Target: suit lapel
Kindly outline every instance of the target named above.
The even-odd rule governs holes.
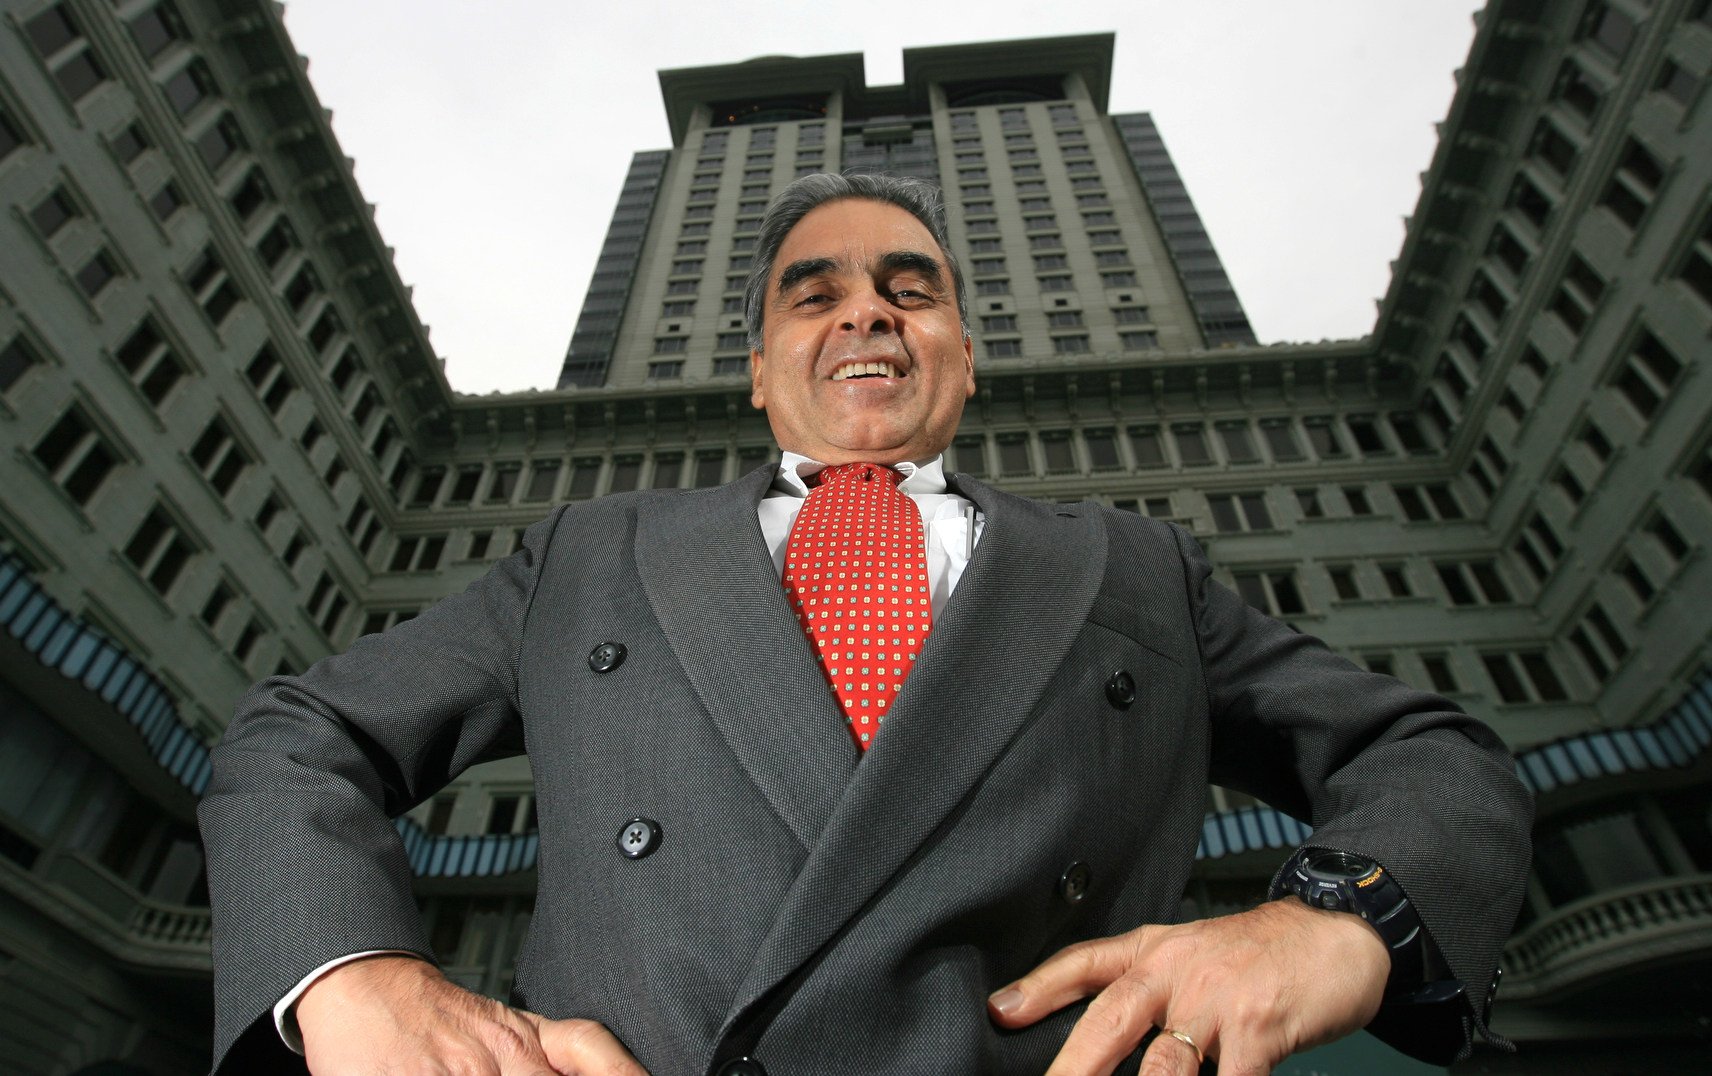
[[[726,1019],[728,1029],[757,1001],[829,942],[946,821],[1020,731],[1083,626],[1104,574],[1106,539],[1103,523],[1084,506],[1054,506],[1009,496],[958,475],[959,490],[974,501],[986,517],[982,541],[873,746],[861,762],[784,901]]]
[[[808,644],[787,606],[780,581],[759,529],[757,507],[776,469],[768,466],[716,491],[646,503],[638,522],[635,551],[643,588],[667,641],[740,766],[805,848],[813,846],[847,785],[858,760],[843,719],[809,651]]]

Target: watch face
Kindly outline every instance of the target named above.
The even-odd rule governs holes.
[[[1307,857],[1304,864],[1311,874],[1329,878],[1342,879],[1359,879],[1373,872],[1376,865],[1370,860],[1338,851],[1318,851]]]

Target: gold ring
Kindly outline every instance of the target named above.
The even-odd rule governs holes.
[[[1162,1032],[1183,1043],[1193,1050],[1196,1056],[1198,1064],[1202,1064],[1206,1061],[1203,1052],[1190,1035],[1182,1031],[1167,1027],[1162,1027]]]

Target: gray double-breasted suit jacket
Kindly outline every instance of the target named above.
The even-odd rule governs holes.
[[[1443,700],[1357,668],[1212,583],[1209,564],[1183,530],[1094,504],[1052,505],[1016,498],[959,475],[951,482],[986,513],[984,537],[870,752],[861,760],[785,600],[755,512],[774,471],[767,467],[720,489],[641,492],[560,508],[527,532],[522,548],[461,594],[292,678],[271,678],[247,695],[215,757],[215,778],[201,808],[215,916],[216,1066],[249,1072],[289,1061],[272,1028],[270,1007],[307,972],[342,953],[381,948],[428,953],[398,836],[389,822],[474,762],[526,747],[534,773],[540,831],[538,903],[516,973],[516,1004],[544,1014],[601,1020],[658,1076],[709,1072],[734,1054],[753,1053],[773,1073],[1042,1072],[1082,1007],[1015,1033],[991,1025],[983,998],[1065,944],[1176,917],[1200,831],[1208,780],[1251,792],[1317,826],[1314,843],[1372,855],[1399,878],[1455,972],[1478,998],[1492,976],[1526,876],[1529,804],[1496,737]],[[615,837],[637,815],[658,821],[662,839],[645,859],[622,856]],[[1087,870],[1086,895],[1071,903],[1059,883],[1073,863]],[[625,660],[602,673],[589,653],[607,641],[623,644]],[[1107,684],[1121,670],[1136,682],[1134,702],[1119,706]]]

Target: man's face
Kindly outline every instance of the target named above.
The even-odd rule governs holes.
[[[765,409],[779,446],[831,465],[859,460],[886,464],[931,458],[950,445],[966,399],[975,392],[971,343],[963,337],[950,268],[928,230],[908,212],[890,204],[864,199],[845,199],[821,205],[803,217],[781,244],[767,287],[763,326],[764,351],[751,353],[754,406]]]

